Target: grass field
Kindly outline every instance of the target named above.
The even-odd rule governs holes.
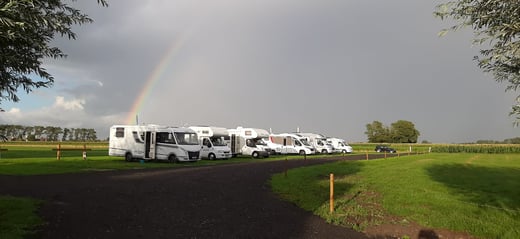
[[[282,174],[274,175],[271,182],[273,190],[285,199],[293,202],[305,209],[311,211],[333,223],[348,226],[360,230],[382,223],[390,218],[395,219],[394,223],[416,222],[426,227],[447,229],[467,232],[480,238],[520,238],[520,154],[470,154],[466,153],[450,154],[433,153],[421,155],[366,161],[349,161],[312,167],[290,170],[287,177]],[[334,213],[329,212],[329,173],[335,174],[335,194]]]

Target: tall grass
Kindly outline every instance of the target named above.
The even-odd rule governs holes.
[[[520,144],[381,144],[384,145],[388,145],[396,150],[401,153],[408,152],[425,153],[425,152],[448,153],[480,153],[501,154],[520,153]],[[355,144],[350,144],[353,148],[355,152],[366,152],[364,151],[373,152],[376,145],[380,145],[373,143],[357,143]]]
[[[506,153],[504,154],[515,153],[520,153],[520,145],[514,144],[446,144],[444,145],[436,145],[432,148],[432,152],[447,153],[482,153],[499,154]]]

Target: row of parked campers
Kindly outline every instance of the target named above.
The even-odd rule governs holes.
[[[165,160],[173,162],[186,161],[197,161],[201,159],[226,159],[238,155],[248,155],[255,158],[264,157],[274,154],[295,154],[306,155],[318,153],[325,153],[329,154],[334,152],[351,153],[353,149],[341,139],[333,138],[328,138],[318,134],[305,133],[279,134],[271,134],[267,131],[262,129],[237,127],[236,129],[228,129],[220,127],[202,126],[180,127],[174,127],[154,125],[115,125],[110,128],[109,156],[122,156],[128,161],[139,160]]]

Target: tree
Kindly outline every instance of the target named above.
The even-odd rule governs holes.
[[[391,124],[391,132],[392,142],[397,143],[417,143],[418,138],[420,134],[418,130],[415,129],[415,125],[412,122],[404,120],[399,120]]]
[[[453,19],[457,23],[451,27],[440,32],[441,36],[450,31],[454,31],[468,26],[472,28],[475,34],[474,44],[481,45],[488,43],[490,47],[479,50],[481,55],[473,58],[478,62],[478,66],[485,72],[492,73],[497,82],[508,82],[506,91],[512,90],[516,91],[520,85],[520,12],[518,7],[520,3],[518,0],[457,0],[438,5],[434,14],[441,19]],[[513,105],[510,115],[516,115],[516,124],[520,123],[520,96],[518,96],[516,105]]]
[[[366,129],[367,129],[365,133],[367,136],[369,142],[374,143],[379,143],[390,142],[391,140],[390,134],[390,130],[380,122],[378,121],[374,121],[370,124],[366,124]]]
[[[367,129],[365,133],[370,143],[417,143],[418,137],[421,133],[415,129],[415,126],[412,122],[404,120],[399,120],[391,124],[391,127],[387,127],[382,123],[378,121],[374,121],[370,124],[365,125]]]
[[[44,57],[57,58],[67,57],[59,48],[51,46],[50,42],[58,35],[71,39],[75,39],[76,35],[71,28],[75,24],[91,23],[93,20],[78,10],[69,6],[62,0],[12,0],[0,2],[0,100],[10,100],[14,102],[20,101],[16,91],[21,88],[28,94],[35,88],[50,87],[55,79],[41,65]],[[96,0],[103,6],[108,6],[106,0]],[[40,79],[31,79],[36,77]]]

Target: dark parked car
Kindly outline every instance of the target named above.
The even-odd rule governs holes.
[[[375,151],[378,152],[383,152],[396,153],[396,150],[387,146],[382,145],[378,145],[375,147]]]

